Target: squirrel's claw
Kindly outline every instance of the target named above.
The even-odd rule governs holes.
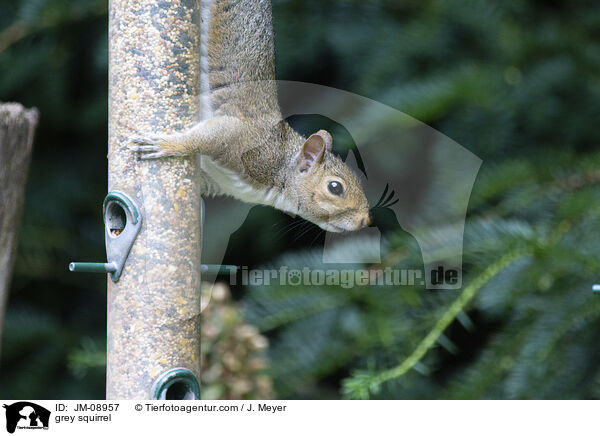
[[[154,159],[160,158],[166,156],[166,154],[159,146],[155,145],[130,145],[129,149],[134,152],[141,153],[139,157],[143,160]]]
[[[149,135],[145,136],[135,136],[131,138],[130,137],[130,142],[134,144],[141,145],[155,145],[162,140],[163,140],[163,137],[156,135]]]
[[[160,150],[158,146],[154,145],[133,145],[129,146],[129,149],[135,152],[152,152]]]
[[[166,156],[166,154],[163,150],[152,153],[144,154],[140,156],[140,159],[145,160],[155,159],[160,158]]]
[[[148,136],[142,136],[130,138],[128,148],[134,152],[140,153],[139,159],[146,160],[156,159],[164,157],[177,156],[184,156],[184,153],[168,152],[163,149],[160,144],[164,144],[167,140],[164,136],[152,135]]]
[[[127,147],[134,152],[143,153],[140,157],[140,159],[147,160],[160,158],[166,156],[166,154],[161,148],[158,144],[162,139],[161,137],[153,135],[147,136],[137,136],[130,139],[130,145]]]

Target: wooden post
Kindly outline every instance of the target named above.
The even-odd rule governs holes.
[[[136,200],[143,218],[143,226],[132,248],[119,281],[108,280],[107,363],[107,399],[152,399],[155,394],[153,385],[161,375],[174,368],[187,368],[199,381],[200,359],[200,295],[201,199],[195,158],[189,157],[142,161],[128,149],[128,138],[142,133],[169,133],[189,126],[199,119],[200,21],[199,1],[191,0],[158,1],[154,0],[111,0],[109,8],[109,191],[119,190]],[[172,389],[161,395],[167,398],[194,398],[183,384],[173,384],[172,373],[162,380]]]
[[[38,112],[35,108],[27,110],[21,105],[17,103],[0,104],[0,340],[2,336],[2,329],[8,296],[10,279],[15,259],[18,232],[20,224],[24,198],[25,187],[32,148],[34,133],[38,120]]]

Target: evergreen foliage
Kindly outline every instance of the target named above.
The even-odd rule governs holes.
[[[562,178],[542,177],[533,171],[515,187],[506,187],[506,182],[484,172],[473,195],[474,203],[485,200],[493,205],[471,216],[466,225],[464,261],[465,285],[461,291],[426,291],[420,287],[396,287],[366,286],[349,289],[323,286],[297,287],[274,285],[250,288],[244,299],[249,320],[273,336],[271,348],[271,368],[277,392],[284,396],[319,387],[317,381],[332,373],[343,378],[343,395],[349,398],[591,398],[597,397],[599,369],[594,333],[600,326],[600,302],[590,290],[600,265],[595,250],[598,240],[593,231],[600,223],[600,208],[591,205],[598,204],[597,171],[588,169],[599,163],[600,154],[593,154],[583,165],[567,162],[555,166],[551,171]],[[384,256],[383,267],[419,268],[420,253],[406,234],[398,234]],[[320,249],[286,256],[270,266],[323,268]]]

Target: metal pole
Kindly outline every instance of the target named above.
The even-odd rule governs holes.
[[[189,126],[199,119],[200,21],[198,0],[171,0],[167,2],[152,0],[109,0],[109,126],[108,179],[109,191],[121,191],[136,201],[142,216],[142,228],[132,247],[119,280],[115,282],[108,280],[107,367],[107,399],[197,398],[200,366],[200,303],[201,193],[197,181],[197,166],[193,157],[140,161],[128,148],[128,138],[139,133],[169,133]]]

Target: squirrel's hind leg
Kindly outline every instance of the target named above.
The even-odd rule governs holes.
[[[181,156],[196,153],[210,156],[217,152],[223,143],[227,143],[234,137],[242,132],[241,122],[238,118],[227,116],[222,116],[200,122],[185,132],[168,135],[157,135],[153,134],[131,137],[129,147],[132,151],[141,153],[141,159],[153,159],[171,156]]]

